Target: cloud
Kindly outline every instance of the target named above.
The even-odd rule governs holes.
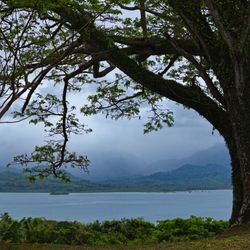
[[[216,131],[212,136],[212,125],[194,111],[185,109],[181,105],[177,105],[173,102],[168,101],[167,107],[174,112],[175,124],[172,128],[164,127],[162,130],[145,135],[143,133],[143,127],[145,119],[139,120],[135,119],[131,120],[122,120],[116,121],[107,119],[102,115],[87,117],[80,116],[83,122],[93,129],[93,133],[79,136],[71,136],[70,147],[79,153],[93,155],[93,151],[96,158],[98,153],[109,152],[117,152],[129,155],[133,155],[142,159],[148,163],[161,159],[166,159],[182,157],[186,157],[200,150],[205,149],[217,143],[224,143],[222,138]],[[31,151],[34,146],[43,144],[44,134],[41,126],[31,126],[27,121],[22,123],[0,125],[0,136],[1,140],[0,149],[0,163],[9,161],[13,155]],[[82,105],[89,89],[86,89],[84,94],[81,93],[70,97],[74,104],[78,107]]]
[[[115,121],[106,119],[102,116],[89,117],[85,120],[89,126],[93,128],[94,132],[91,134],[76,138],[74,138],[74,144],[76,149],[80,150],[80,148],[87,151],[105,151],[103,150],[118,151],[133,154],[149,162],[158,159],[175,158],[181,155],[185,157],[202,149],[205,149],[217,143],[223,142],[223,139],[215,132],[212,136],[212,126],[203,118],[193,111],[185,109],[172,103],[170,108],[175,113],[175,126],[170,128],[164,127],[162,130],[145,135],[143,133],[143,125],[145,121],[141,120],[127,120]]]

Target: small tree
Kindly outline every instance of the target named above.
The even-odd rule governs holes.
[[[102,112],[113,118],[140,116],[139,109],[142,103],[148,103],[152,114],[145,128],[146,132],[161,128],[163,122],[172,125],[172,113],[167,110],[161,110],[159,104],[167,98],[194,110],[210,122],[223,137],[228,147],[232,161],[233,209],[230,224],[242,224],[250,221],[250,75],[249,67],[250,55],[250,6],[249,1],[223,0],[169,0],[164,2],[156,0],[118,1],[114,0],[100,1],[63,0],[45,1],[7,0],[1,2],[1,17],[0,34],[2,42],[0,46],[1,52],[0,96],[1,100],[0,118],[4,116],[14,103],[24,97],[24,101],[21,112],[16,112],[14,116],[23,118],[32,117],[32,123],[43,122],[51,134],[64,136],[63,142],[49,142],[56,145],[46,149],[38,147],[32,156],[21,156],[15,160],[22,163],[50,161],[47,173],[57,174],[61,165],[71,162],[82,167],[86,166],[87,160],[76,155],[65,157],[68,133],[80,133],[85,126],[80,124],[73,112],[76,107],[68,108],[67,93],[71,91],[79,91],[84,83],[97,83],[96,93],[89,97],[90,105],[82,106],[81,111],[87,115]],[[43,97],[34,95],[46,79],[52,87],[62,91],[60,100],[53,95]],[[120,69],[113,82],[93,79],[103,77],[115,69]],[[55,126],[47,119],[53,116],[60,118]],[[126,17],[132,10],[137,13],[136,18]]]

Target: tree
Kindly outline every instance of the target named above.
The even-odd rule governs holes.
[[[74,112],[76,107],[68,108],[67,95],[69,91],[80,91],[85,83],[97,83],[96,93],[89,97],[90,105],[84,105],[80,110],[87,115],[102,112],[113,118],[140,116],[139,109],[142,104],[148,103],[152,114],[145,128],[146,132],[159,129],[164,122],[172,126],[172,115],[170,111],[161,109],[159,105],[167,98],[194,110],[210,122],[225,140],[229,150],[232,162],[233,204],[232,216],[230,221],[232,225],[244,224],[250,221],[250,75],[249,67],[250,61],[250,5],[248,0],[199,0],[195,1],[169,0],[164,2],[156,0],[119,1],[115,0],[100,1],[96,0],[48,0],[44,1],[24,0],[0,0],[1,8],[1,54],[0,95],[1,101],[0,118],[7,114],[14,103],[23,101],[21,111],[14,113],[15,118],[20,117],[18,121],[28,118],[34,123],[43,122],[49,133],[63,136],[63,140],[51,141],[45,146],[37,147],[32,156],[22,155],[15,160],[24,164],[36,162],[40,163],[49,162],[49,167],[41,170],[40,166],[30,171],[38,172],[41,176],[45,173],[63,176],[59,169],[64,164],[70,163],[74,166],[86,167],[88,160],[66,150],[69,133],[78,133],[87,128],[79,122]],[[60,99],[53,95],[42,96],[38,90],[46,79],[56,89],[62,93]],[[109,83],[101,78],[116,69],[120,70],[114,81]],[[58,121],[55,125],[47,119],[58,116]],[[134,19],[129,12],[138,13]]]

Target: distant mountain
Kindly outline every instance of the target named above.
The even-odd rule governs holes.
[[[0,165],[0,173],[5,172],[19,173],[23,172],[21,171],[23,170],[15,167],[9,167],[9,168],[5,166],[3,166],[1,167]]]
[[[26,180],[24,175],[20,173],[8,172],[2,172],[0,175],[0,192],[103,192],[142,191],[169,191],[192,190],[221,189],[226,189],[231,188],[230,173],[230,167],[222,166],[213,164],[209,164],[205,166],[200,166],[187,164],[175,170],[168,172],[160,172],[147,176],[122,179],[110,181],[103,181],[94,183],[86,180],[81,180],[73,177],[71,183],[66,183],[50,178],[44,181],[38,181],[35,183],[31,183]]]
[[[149,187],[156,190],[167,191],[186,190],[209,189],[226,189],[231,188],[231,172],[229,166],[218,165],[214,164],[210,164],[203,166],[187,164],[181,167],[171,171],[167,172],[160,172],[150,175],[142,177],[110,182],[110,185],[115,186],[124,186],[132,188],[133,187],[139,189],[142,187]],[[109,184],[107,182],[101,184]]]
[[[68,192],[83,192],[102,191],[102,187],[100,185],[92,183],[88,181],[80,180],[71,176],[73,181],[69,183],[65,183],[61,181],[53,179],[54,178],[49,178],[43,181],[38,181],[34,183],[29,182],[26,178],[24,174],[6,171],[5,172],[1,172],[0,177],[0,192],[59,192],[63,191]]]
[[[87,174],[81,171],[68,168],[67,171],[75,175],[80,176],[84,179],[87,179],[93,181],[98,181],[110,179],[117,179],[128,178],[134,176],[140,176],[144,175],[145,170],[147,167],[147,163],[144,162],[144,160],[132,154],[127,154],[119,152],[99,152],[97,153],[91,153],[87,156],[90,160],[89,173]]]
[[[211,164],[226,166],[230,166],[230,160],[228,152],[226,146],[223,144],[217,144],[205,150],[200,151],[190,156],[190,157],[175,159],[158,160],[150,164],[146,163],[143,159],[131,154],[126,154],[119,152],[101,152],[90,154],[88,155],[91,161],[89,168],[89,174],[83,173],[77,170],[72,170],[68,169],[68,171],[77,176],[81,176],[81,178],[99,182],[101,181],[118,180],[127,179],[133,177],[137,177],[149,175],[158,172],[166,172],[180,167],[186,164],[197,165],[201,166]]]
[[[116,179],[127,178],[133,176],[140,176],[144,175],[144,172],[148,164],[142,159],[132,154],[127,154],[119,152],[97,152],[95,153],[90,153],[88,156],[91,162],[88,168],[88,173],[78,169],[77,168],[73,169],[69,167],[65,170],[70,173],[83,179],[93,181],[97,181],[111,179]],[[21,166],[13,167],[6,168],[4,164],[2,164],[2,168],[0,165],[0,173],[5,171],[17,173],[21,173]]]
[[[228,152],[226,146],[222,144],[217,144],[205,150],[200,151],[194,154],[189,157],[176,159],[159,160],[149,164],[142,159],[132,154],[127,154],[119,152],[101,152],[89,153],[88,157],[91,161],[88,174],[81,170],[68,168],[67,169],[70,173],[82,179],[88,180],[94,182],[112,182],[111,180],[121,181],[125,179],[130,179],[134,177],[139,177],[151,175],[158,172],[167,172],[178,168],[186,164],[201,166],[209,164],[219,165],[224,166],[230,166],[230,160]],[[9,171],[19,173],[21,168],[16,167],[16,169],[11,167],[9,168],[0,168],[0,172],[5,171]]]
[[[173,159],[159,160],[152,163],[150,165],[148,168],[148,173],[146,174],[152,174],[156,172],[166,172],[177,168],[183,165],[188,164],[203,166],[203,165],[212,164],[225,166],[229,166],[230,164],[230,159],[229,155],[228,150],[224,144],[215,144],[215,145],[205,150],[200,151],[190,156],[185,158]]]

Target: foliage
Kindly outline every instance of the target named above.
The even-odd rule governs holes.
[[[85,115],[101,113],[114,119],[147,117],[148,121],[145,125],[145,133],[160,129],[165,124],[173,126],[173,116],[167,105],[166,98],[196,111],[209,122],[223,137],[229,148],[233,167],[234,204],[231,222],[242,223],[249,220],[249,189],[243,189],[250,184],[249,168],[250,162],[250,87],[249,83],[250,41],[250,9],[249,0],[169,0],[165,1],[153,0],[149,1],[143,0],[48,0],[44,1],[24,0],[1,0],[0,8],[0,119],[7,116],[13,108],[18,110],[15,122],[30,118],[32,123],[42,122],[54,136],[47,144],[36,148],[31,155],[22,155],[15,158],[17,163],[28,164],[31,168],[32,179],[46,177],[51,174],[64,180],[69,180],[60,169],[66,165],[71,165],[85,169],[88,165],[88,158],[69,151],[68,142],[71,134],[78,134],[84,131],[84,125],[77,117],[80,111]],[[69,94],[81,91],[87,86],[94,91],[76,111],[69,103]],[[37,108],[36,95],[42,92],[55,92],[52,110],[48,99],[45,94],[39,107],[42,112],[32,112]],[[113,80],[102,79],[113,71]],[[47,91],[43,88],[46,83],[49,87]]]
[[[65,183],[50,177],[45,180],[41,180],[34,183],[27,182],[26,178],[30,178],[20,173],[2,172],[0,176],[0,192],[71,192],[130,192],[150,192],[186,190],[202,190],[225,189],[231,189],[230,171],[229,167],[225,167],[214,165],[218,171],[200,166],[193,166],[191,165],[187,167],[185,166],[170,172],[160,172],[147,176],[132,178],[124,178],[123,180],[109,181],[107,180],[103,182],[92,182],[85,180],[80,180],[69,174],[66,174],[71,177],[71,182]]]
[[[128,244],[140,244],[166,242],[179,241],[204,238],[212,236],[226,229],[228,225],[228,222],[222,221],[216,221],[210,218],[201,218],[192,216],[188,219],[177,219],[160,221],[155,225],[142,219],[126,219],[101,222],[97,221],[89,224],[84,224],[77,222],[71,222],[63,221],[59,222],[46,220],[41,218],[24,218],[18,221],[13,219],[6,213],[1,216],[0,223],[0,242],[25,243],[48,243],[59,244],[80,245],[84,244],[93,245]]]
[[[154,231],[153,236],[158,242],[167,241],[173,241],[190,240],[209,237],[213,236],[227,227],[228,223],[224,221],[215,221],[211,218],[201,218],[193,216],[188,219],[183,219],[179,218],[171,220],[160,221],[157,226],[156,230]]]

